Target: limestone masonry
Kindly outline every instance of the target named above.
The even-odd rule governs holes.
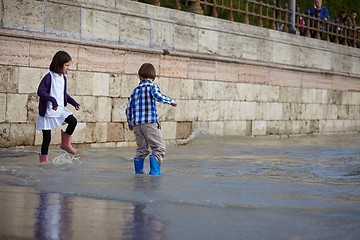
[[[134,145],[134,135],[127,128],[125,110],[131,91],[138,84],[137,71],[143,62],[150,62],[156,67],[158,74],[157,82],[162,92],[176,100],[178,104],[176,108],[166,105],[159,105],[159,114],[164,140],[173,144],[185,142],[192,133],[201,131],[217,135],[270,135],[285,136],[303,134],[328,134],[354,132],[360,131],[360,50],[345,46],[228,21],[125,0],[0,0],[0,147],[40,145],[42,140],[41,132],[35,132],[35,123],[38,113],[38,97],[36,93],[39,82],[47,72],[52,56],[59,50],[66,50],[72,57],[74,62],[68,76],[68,91],[81,105],[80,112],[68,106],[78,119],[78,125],[73,136],[74,143],[88,145],[92,147],[110,147]],[[60,144],[60,129],[53,131],[52,144]],[[171,54],[163,54],[165,49]]]

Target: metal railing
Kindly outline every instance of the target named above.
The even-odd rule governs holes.
[[[164,2],[159,0],[134,0],[137,1],[152,4],[158,6],[170,7],[171,8],[214,17],[226,19],[232,21],[240,22],[289,33],[289,16],[292,12],[288,9],[288,5],[282,6],[273,0],[265,2],[256,0],[164,0]],[[297,8],[296,15],[295,28],[299,34],[305,36],[340,44],[347,45],[353,47],[359,47],[359,43],[360,31],[346,24],[344,25],[335,24],[330,20],[326,21],[301,13]]]

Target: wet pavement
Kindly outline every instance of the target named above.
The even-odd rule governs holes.
[[[79,154],[74,157],[54,148],[50,150],[51,163],[43,164],[38,163],[37,151],[26,149],[0,149],[0,239],[360,239],[360,133],[346,135],[306,136],[288,138],[258,137],[228,137],[198,136],[189,144],[182,146],[168,146],[167,159],[162,166],[162,176],[134,175],[132,158],[135,148],[79,149]],[[147,158],[145,168],[149,169]]]

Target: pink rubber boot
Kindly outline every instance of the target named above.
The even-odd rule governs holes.
[[[61,144],[60,148],[66,151],[71,154],[75,154],[76,153],[76,149],[73,148],[71,144],[71,135],[66,134],[65,132],[61,131]]]
[[[48,161],[48,155],[43,155],[39,154],[39,159],[40,163],[47,163]]]

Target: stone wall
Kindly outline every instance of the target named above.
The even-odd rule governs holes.
[[[39,145],[42,140],[41,133],[35,131],[38,99],[36,91],[41,78],[46,74],[53,55],[59,50],[65,50],[73,57],[73,63],[69,72],[68,91],[82,106],[78,112],[70,106],[79,122],[73,139],[75,143],[103,147],[134,145],[134,134],[128,130],[124,113],[129,95],[138,82],[137,71],[143,62],[150,62],[156,67],[158,75],[157,81],[163,93],[177,100],[178,108],[159,104],[159,114],[164,138],[170,143],[183,143],[193,132],[202,131],[219,135],[272,135],[285,136],[301,134],[324,134],[354,132],[360,131],[360,50],[352,48],[266,29],[129,1],[111,0],[41,0],[1,0],[0,23],[0,147]],[[53,132],[52,144],[60,144],[60,128]]]

